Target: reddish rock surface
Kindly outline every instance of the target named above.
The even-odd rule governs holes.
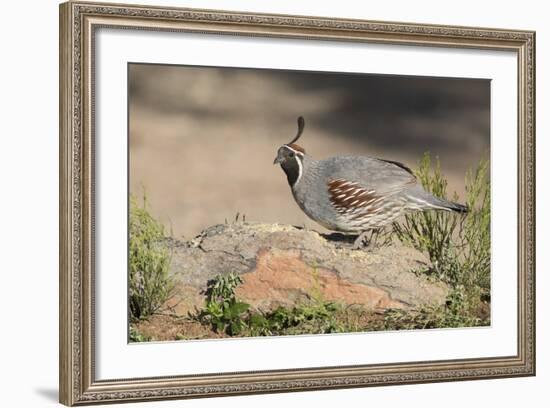
[[[337,302],[349,305],[356,304],[372,309],[401,308],[407,306],[403,303],[392,299],[387,291],[360,283],[355,283],[340,277],[333,271],[320,267],[311,266],[301,259],[301,253],[296,250],[263,249],[258,254],[255,270],[242,275],[244,282],[237,290],[237,296],[258,309],[271,309],[278,305],[291,306],[298,301],[306,301],[311,298]]]
[[[427,264],[428,260],[422,253],[398,243],[366,250],[351,250],[353,240],[340,236],[326,236],[314,231],[286,225],[247,223],[240,222],[211,227],[189,242],[172,240],[168,242],[172,253],[171,272],[176,282],[176,290],[167,305],[172,313],[182,316],[202,309],[204,305],[204,292],[208,281],[219,275],[231,273],[239,274],[244,281],[236,290],[238,298],[261,310],[267,310],[282,305],[291,307],[311,300],[333,301],[348,305],[359,305],[368,309],[405,308],[429,304],[442,304],[445,300],[448,289],[444,284],[431,281],[415,271]]]

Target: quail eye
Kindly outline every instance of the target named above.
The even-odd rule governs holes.
[[[288,156],[292,158],[293,156],[294,158],[295,154],[294,152],[290,152]]]

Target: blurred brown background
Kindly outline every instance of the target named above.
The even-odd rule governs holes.
[[[448,179],[450,192],[456,191],[463,198],[465,172],[489,155],[490,133],[490,84],[489,80],[410,77],[224,68],[129,64],[129,111],[130,193],[140,198],[145,190],[152,214],[179,238],[191,238],[208,226],[234,219],[236,213],[246,214],[246,220],[306,225],[320,231],[324,229],[305,217],[294,201],[283,171],[272,163],[279,146],[291,140],[296,132],[296,117],[304,115],[307,127],[299,143],[316,159],[339,155],[365,155],[400,161],[414,168],[426,150],[440,158],[443,172]]]

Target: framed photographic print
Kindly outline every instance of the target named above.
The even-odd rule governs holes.
[[[60,5],[60,401],[67,405],[323,389],[535,375],[534,161],[535,113],[535,32],[524,31],[124,5],[70,2]]]

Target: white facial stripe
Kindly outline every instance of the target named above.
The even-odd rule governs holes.
[[[292,187],[296,186],[299,182],[302,176],[303,168],[302,161],[296,156],[295,155],[295,160],[297,161],[299,169],[299,172],[298,177]]]

